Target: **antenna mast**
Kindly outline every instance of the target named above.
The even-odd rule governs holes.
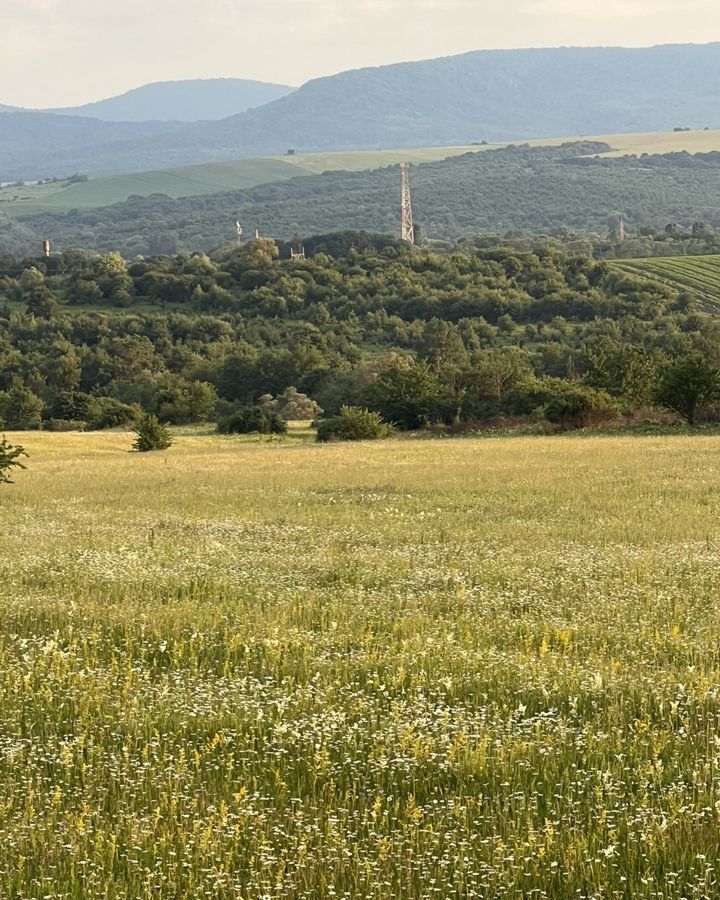
[[[414,245],[415,241],[415,234],[413,222],[409,176],[409,163],[401,162],[402,184],[402,202],[401,239]]]
[[[621,216],[618,224],[617,231],[617,236],[619,241],[626,241],[626,230],[625,226],[624,217]]]

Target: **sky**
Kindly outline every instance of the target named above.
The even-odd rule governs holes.
[[[152,81],[215,77],[241,77],[297,85],[312,78],[354,68],[455,54],[478,49],[562,46],[647,46],[660,43],[703,43],[720,40],[720,6],[716,0],[199,0],[0,0],[0,104],[34,107],[77,105],[110,96]]]

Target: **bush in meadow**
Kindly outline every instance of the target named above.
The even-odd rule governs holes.
[[[340,441],[355,441],[387,438],[393,434],[393,428],[383,421],[379,413],[370,411],[364,408],[347,406],[343,406],[338,416],[322,420],[317,425],[317,440],[321,442]]]
[[[146,415],[141,418],[136,427],[135,432],[136,438],[133,444],[133,449],[139,452],[146,452],[154,450],[161,450],[169,448],[172,443],[172,438],[168,427],[160,423],[156,416],[152,415]]]
[[[220,420],[218,424],[218,432],[222,434],[247,434],[251,433],[268,434],[283,434],[287,432],[287,423],[275,412],[267,407],[250,406],[239,408],[228,416]]]
[[[0,441],[0,484],[5,483],[13,483],[10,474],[11,470],[15,468],[24,469],[27,468],[19,459],[28,455],[21,445],[14,446],[9,444],[4,435]]]

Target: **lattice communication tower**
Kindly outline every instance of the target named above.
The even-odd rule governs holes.
[[[401,164],[402,182],[402,215],[401,238],[411,244],[415,244],[415,233],[413,221],[411,198],[409,179],[409,163],[404,162]]]

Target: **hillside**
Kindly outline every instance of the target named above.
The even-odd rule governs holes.
[[[701,46],[664,46],[646,49],[572,48],[473,52],[459,56],[352,71],[309,82],[289,98],[214,125],[213,134],[226,140],[240,136],[244,146],[260,146],[268,134],[281,139],[278,150],[287,145],[305,149],[304,132],[311,120],[315,149],[460,143],[487,140],[491,142],[551,136],[665,130],[678,126],[720,126],[720,94],[715,86],[720,65],[720,43]]]
[[[372,404],[387,420],[411,429],[427,418],[447,422],[529,414],[579,388],[558,381],[581,373],[585,385],[608,392],[627,408],[641,408],[654,395],[664,363],[696,346],[720,355],[720,337],[713,319],[696,316],[675,290],[648,277],[619,273],[606,264],[539,245],[535,253],[495,247],[442,253],[419,249],[376,235],[353,233],[308,241],[309,258],[300,262],[278,257],[274,243],[259,239],[212,254],[135,260],[126,265],[118,256],[72,253],[45,261],[0,259],[0,417],[11,428],[45,419],[84,420],[99,426],[124,423],[134,403],[176,424],[209,419],[215,408],[283,392],[292,385],[316,398],[324,410],[335,411],[344,403]],[[397,352],[407,355],[386,387],[398,392],[396,405],[376,391],[394,365]],[[583,394],[599,410],[609,410],[611,397]],[[418,358],[431,368],[410,368]]]
[[[173,199],[248,188],[284,180],[302,174],[320,174],[327,171],[361,171],[399,164],[403,159],[413,163],[432,162],[481,150],[504,149],[498,145],[489,144],[484,146],[442,147],[304,154],[234,161],[120,175],[95,177],[85,181],[64,179],[40,184],[9,185],[0,188],[0,212],[23,218],[41,213],[96,208],[126,200],[131,196],[148,196],[157,192]],[[679,152],[702,153],[720,150],[720,130],[694,131],[606,135],[588,138],[593,144],[604,143],[611,148],[598,155],[605,157]],[[529,141],[529,146],[558,146],[565,142],[564,138]]]
[[[189,122],[222,119],[278,99],[296,90],[290,86],[233,78],[218,78],[161,82],[144,85],[121,95],[76,107],[46,110],[55,114],[86,117],[107,121],[137,122],[142,121],[182,121]]]
[[[607,144],[576,143],[553,148],[520,147],[472,153],[410,168],[416,218],[423,239],[454,240],[484,232],[538,234],[567,230],[605,235],[624,215],[629,234],[647,225],[662,229],[670,221],[687,227],[700,220],[714,227],[720,226],[720,209],[714,199],[720,195],[720,154],[670,154],[640,158],[604,158],[593,155],[609,152]],[[73,247],[104,250],[117,249],[128,256],[210,249],[231,239],[236,218],[251,232],[255,229],[279,239],[351,229],[396,234],[399,227],[399,173],[397,165],[366,172],[330,172],[231,192],[173,200],[163,196],[133,197],[123,203],[100,209],[33,216],[17,224],[31,244],[10,246],[6,235],[0,235],[0,248],[24,253],[48,236],[58,249]]]
[[[363,171],[387,165],[396,165],[405,159],[414,162],[437,161],[452,155],[460,155],[476,148],[465,147],[453,148],[448,147],[299,155],[242,160],[121,175],[96,177],[85,181],[66,179],[38,184],[8,185],[0,188],[0,212],[13,217],[23,218],[45,212],[68,211],[74,209],[92,209],[123,201],[132,196],[146,197],[152,194],[163,194],[172,199],[248,188],[280,181],[306,174],[320,174],[326,171]]]
[[[614,261],[611,265],[617,269],[635,275],[654,278],[670,286],[676,291],[687,294],[705,309],[716,314],[720,311],[720,255],[709,255],[707,256],[660,258]]]
[[[462,144],[569,135],[645,131],[671,131],[676,127],[720,127],[720,93],[716,88],[720,62],[720,44],[672,45],[644,49],[580,48],[476,52],[453,57],[358,70],[311,81],[293,93],[256,109],[212,123],[190,124],[151,135],[90,135],[70,146],[55,146],[52,121],[45,132],[28,141],[11,118],[3,122],[3,140],[0,149],[0,180],[72,173],[107,174],[279,154],[290,148],[303,152]]]
[[[173,198],[217,193],[223,191],[245,189],[267,183],[273,183],[306,174],[305,169],[289,160],[266,158],[131,174],[99,177],[84,181],[65,180],[31,185],[10,185],[0,188],[0,212],[16,217],[23,218],[44,212],[67,211],[74,209],[92,209],[127,200],[131,196],[146,196],[160,194]]]
[[[122,147],[135,145],[160,135],[166,144],[172,144],[172,137],[182,126],[176,123],[150,122],[131,123],[117,122],[104,122],[92,119],[21,110],[8,112],[0,111],[0,182],[46,178],[61,175],[66,176],[81,171],[97,171],[108,156],[121,152]]]

